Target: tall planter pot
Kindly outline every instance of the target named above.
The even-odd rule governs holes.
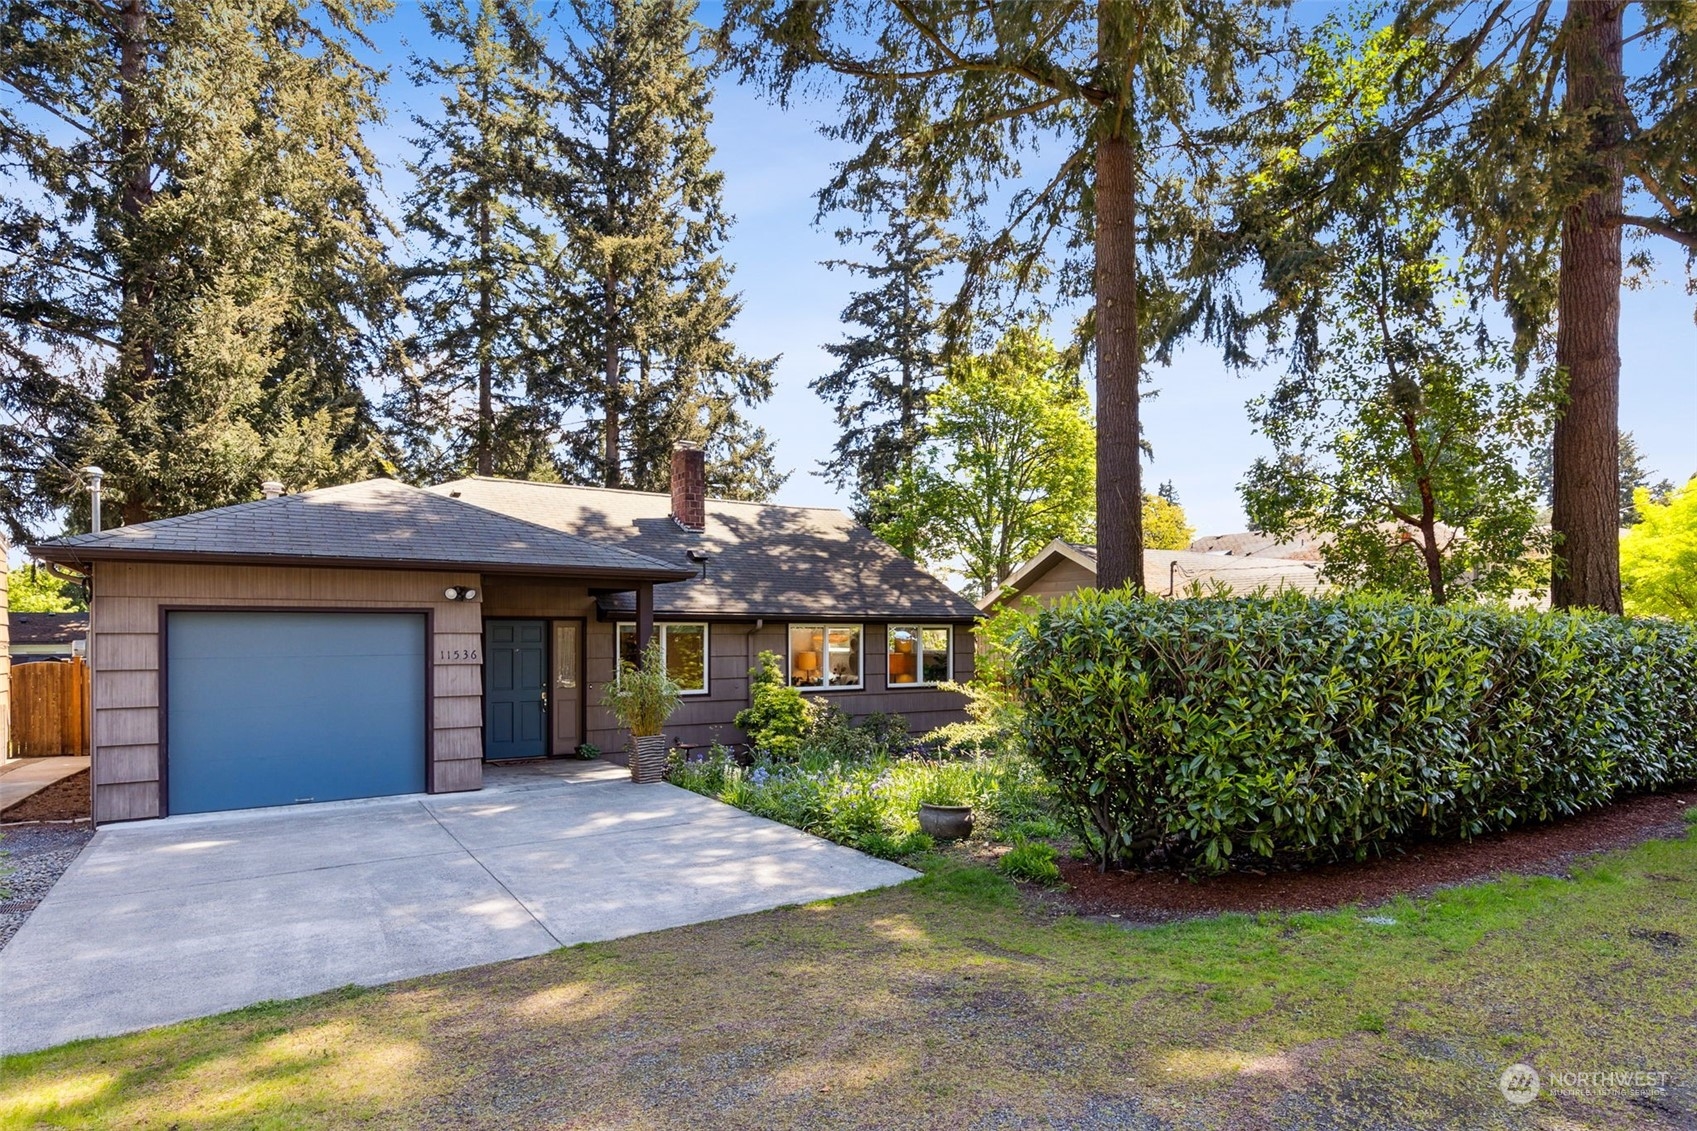
[[[630,769],[633,782],[640,783],[655,783],[663,780],[668,754],[668,743],[665,735],[633,736],[630,759]]]

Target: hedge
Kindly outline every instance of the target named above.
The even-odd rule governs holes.
[[[1368,596],[1166,600],[1133,597],[1123,592],[1082,594],[1031,617],[1015,636],[1010,671],[1022,701],[1024,737],[1070,810],[1093,858],[1107,867],[1165,857],[1202,871],[1221,871],[1244,854],[1353,859],[1415,837],[1467,837],[1598,807],[1621,795],[1697,780],[1697,630],[1667,622],[1582,614],[1437,607]]]

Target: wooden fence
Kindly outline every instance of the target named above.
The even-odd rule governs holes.
[[[84,659],[76,658],[69,661],[47,661],[13,665],[11,671],[11,721],[12,757],[86,756],[89,752],[90,711],[89,670]]]

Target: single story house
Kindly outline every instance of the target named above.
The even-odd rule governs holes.
[[[1191,585],[1199,583],[1206,588],[1222,584],[1230,593],[1245,594],[1264,587],[1269,590],[1295,589],[1307,592],[1321,592],[1325,587],[1319,576],[1320,562],[1259,556],[1246,558],[1217,553],[1150,549],[1144,552],[1144,587],[1149,593],[1169,597],[1183,597]],[[1046,606],[1078,590],[1096,587],[1096,547],[1055,539],[980,601],[978,606],[989,614],[1027,596]]]
[[[641,640],[652,639],[685,693],[666,733],[680,743],[740,742],[732,718],[748,701],[748,672],[761,651],[777,652],[792,683],[852,714],[900,713],[918,730],[963,718],[963,698],[938,685],[971,676],[976,608],[838,510],[707,499],[702,452],[675,452],[670,494],[472,478],[421,489],[384,479],[326,488],[44,542],[29,552],[90,576],[94,804],[96,821],[394,794],[479,790],[484,761],[568,755],[585,743],[618,752],[625,737],[602,705],[601,691]]]
[[[38,661],[70,659],[85,652],[89,626],[88,612],[43,613],[27,612],[13,612],[9,614],[10,629],[8,647],[11,663],[18,664]]]

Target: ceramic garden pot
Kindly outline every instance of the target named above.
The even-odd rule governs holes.
[[[924,832],[938,840],[949,840],[964,839],[971,834],[973,827],[972,807],[965,805],[941,805],[921,803],[918,815],[919,825]]]

